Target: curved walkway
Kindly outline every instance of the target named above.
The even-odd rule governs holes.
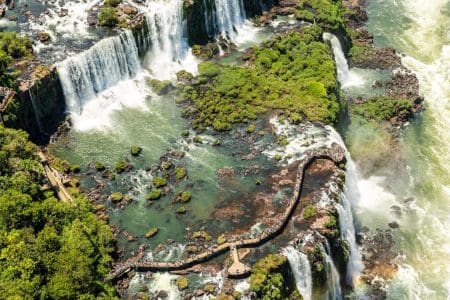
[[[267,228],[257,237],[243,240],[224,243],[202,253],[183,260],[172,262],[154,261],[140,262],[136,261],[132,262],[128,262],[118,266],[108,277],[109,280],[114,280],[133,270],[140,271],[173,271],[187,269],[193,266],[204,262],[226,252],[239,248],[255,248],[278,236],[283,231],[291,217],[300,199],[305,171],[316,159],[330,159],[337,165],[345,160],[345,152],[339,145],[333,144],[331,149],[321,149],[308,152],[300,163],[297,171],[296,178],[295,189],[289,205],[286,209],[281,219],[278,223],[275,228]],[[234,261],[233,265],[240,264],[240,262]],[[230,273],[230,275],[243,275],[239,274]],[[229,271],[233,272],[233,268],[230,267]],[[237,255],[235,259],[239,259]]]

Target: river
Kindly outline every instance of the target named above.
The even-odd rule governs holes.
[[[450,233],[448,229],[450,225],[450,39],[450,1],[444,0],[419,1],[414,0],[368,0],[368,30],[374,34],[375,45],[392,47],[402,54],[402,62],[417,75],[420,83],[420,91],[425,99],[426,110],[401,132],[400,142],[399,155],[406,163],[405,172],[398,172],[395,159],[389,159],[381,166],[360,180],[361,199],[354,204],[356,219],[360,226],[366,226],[370,228],[384,227],[394,218],[389,212],[389,207],[393,205],[401,206],[403,216],[395,221],[401,225],[395,232],[396,247],[403,253],[397,259],[400,269],[393,281],[388,285],[387,299],[450,299],[450,265],[448,261],[450,254]],[[355,132],[349,131],[347,137]]]

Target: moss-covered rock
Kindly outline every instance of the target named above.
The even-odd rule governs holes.
[[[175,167],[174,174],[176,179],[179,180],[184,179],[186,176],[186,168],[184,167],[177,167],[176,169]]]
[[[152,227],[145,235],[146,238],[150,238],[154,237],[158,232],[160,230],[156,227]]]
[[[173,165],[172,162],[166,161],[161,164],[161,165],[164,170],[169,170],[172,166]]]
[[[205,241],[211,241],[212,239],[212,238],[206,231],[202,230],[201,231],[197,231],[193,233],[192,237],[196,239],[203,239]]]
[[[177,201],[182,203],[186,203],[190,201],[192,196],[190,191],[181,191],[177,193],[176,201],[177,199]]]
[[[115,169],[117,173],[122,173],[128,170],[130,166],[128,162],[127,161],[122,159],[117,162],[115,166]]]
[[[189,284],[189,279],[184,276],[180,276],[178,279],[177,277],[176,284],[179,290],[183,290],[187,288],[188,288]]]
[[[311,204],[308,204],[304,209],[303,214],[303,218],[308,219],[313,217],[317,215],[317,211],[315,207]]]
[[[177,211],[178,214],[184,214],[188,211],[187,210],[184,206],[182,206],[178,208]]]
[[[143,149],[140,147],[136,145],[133,145],[132,147],[131,145],[130,152],[132,156],[137,156],[141,154]]]
[[[104,171],[106,169],[105,165],[101,162],[95,162],[95,169],[98,171]]]
[[[150,200],[156,200],[160,198],[161,198],[161,194],[162,194],[160,189],[154,189],[147,195],[147,199]]]
[[[219,245],[224,244],[227,240],[225,235],[223,234],[221,235],[217,238],[217,244]]]
[[[248,133],[252,133],[256,130],[256,126],[253,124],[251,124],[247,127],[246,132]]]
[[[98,16],[98,24],[101,26],[113,27],[117,25],[119,21],[117,14],[116,8],[112,7],[104,7],[100,9]]]
[[[124,195],[120,192],[114,192],[110,194],[110,197],[109,197],[112,202],[119,202],[123,200],[124,200]]]
[[[149,84],[152,88],[154,92],[158,95],[164,95],[168,93],[174,88],[170,80],[163,80],[163,81],[155,79],[153,79],[149,81]]]
[[[155,188],[158,188],[166,186],[168,183],[166,178],[162,177],[155,177],[152,179],[152,183]]]

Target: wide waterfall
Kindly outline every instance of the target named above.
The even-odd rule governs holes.
[[[138,54],[138,50],[132,32],[127,30],[118,36],[104,39],[88,50],[77,55],[69,58],[58,64],[58,70],[64,93],[68,111],[80,115],[83,110],[83,106],[86,101],[96,97],[98,93],[116,84],[120,81],[134,77],[140,69],[140,62]]]
[[[331,251],[327,240],[325,242],[326,249],[322,246],[324,245],[320,245],[322,255],[325,259],[325,268],[327,275],[327,281],[328,285],[327,296],[326,298],[329,300],[342,300],[342,292],[340,284],[340,277],[336,267],[331,257]]]
[[[353,86],[361,85],[363,83],[363,79],[355,73],[350,70],[348,63],[339,40],[336,36],[330,33],[324,33],[323,36],[324,40],[329,41],[332,47],[335,59],[337,71],[338,79],[343,89]]]
[[[297,288],[305,300],[312,300],[312,282],[311,267],[307,256],[291,246],[289,246],[283,249],[282,254],[287,257],[295,279]]]

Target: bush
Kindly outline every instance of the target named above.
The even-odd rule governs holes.
[[[130,150],[131,155],[134,156],[139,156],[137,155],[141,154],[143,149],[140,147],[136,145],[133,145]]]
[[[186,209],[184,206],[182,206],[178,208],[177,211],[178,214],[185,214],[187,210]]]
[[[149,83],[153,90],[157,95],[162,95],[166,94],[172,90],[174,88],[171,82],[172,81],[166,80],[162,81],[155,79],[153,79],[149,81]]]
[[[162,177],[155,177],[152,179],[152,183],[155,188],[163,187],[167,185],[168,184],[167,179],[166,179]]]
[[[256,126],[253,124],[251,124],[247,127],[246,132],[248,133],[252,133],[256,130]]]
[[[119,202],[123,200],[124,199],[124,195],[120,192],[113,192],[110,196],[110,200],[113,202]]]
[[[184,203],[189,202],[191,199],[191,193],[188,191],[181,191],[183,192],[178,192],[177,194],[177,198],[179,202]]]
[[[180,276],[176,281],[177,286],[179,290],[183,290],[187,288],[189,284],[189,280],[184,276]]]
[[[102,9],[101,7],[98,17],[99,21],[99,25],[102,26],[113,27],[117,25],[119,20],[118,19],[117,13],[115,8],[111,7],[103,7]]]
[[[129,165],[127,161],[125,160],[120,160],[116,163],[115,168],[116,172],[119,173],[123,173],[125,171],[129,168]]]
[[[304,209],[303,213],[303,217],[304,219],[308,219],[312,217],[316,216],[317,212],[316,208],[311,204],[308,204]]]
[[[174,173],[177,180],[180,180],[186,177],[186,169],[183,167],[177,167],[176,169],[175,167]]]
[[[413,105],[410,101],[401,99],[394,99],[386,97],[376,97],[360,104],[352,104],[350,108],[350,113],[353,115],[359,116],[366,120],[380,122],[384,121],[388,121],[395,116],[404,115],[408,116],[412,114]]]
[[[98,171],[104,171],[106,168],[104,164],[100,162],[96,162],[95,165],[95,169]]]
[[[112,7],[116,7],[123,1],[119,0],[105,0],[104,5],[107,6]]]
[[[158,232],[160,230],[156,227],[152,227],[145,235],[146,238],[150,238],[154,237]]]
[[[147,195],[147,199],[150,200],[156,200],[160,198],[161,196],[161,190],[159,189],[154,189]]]

